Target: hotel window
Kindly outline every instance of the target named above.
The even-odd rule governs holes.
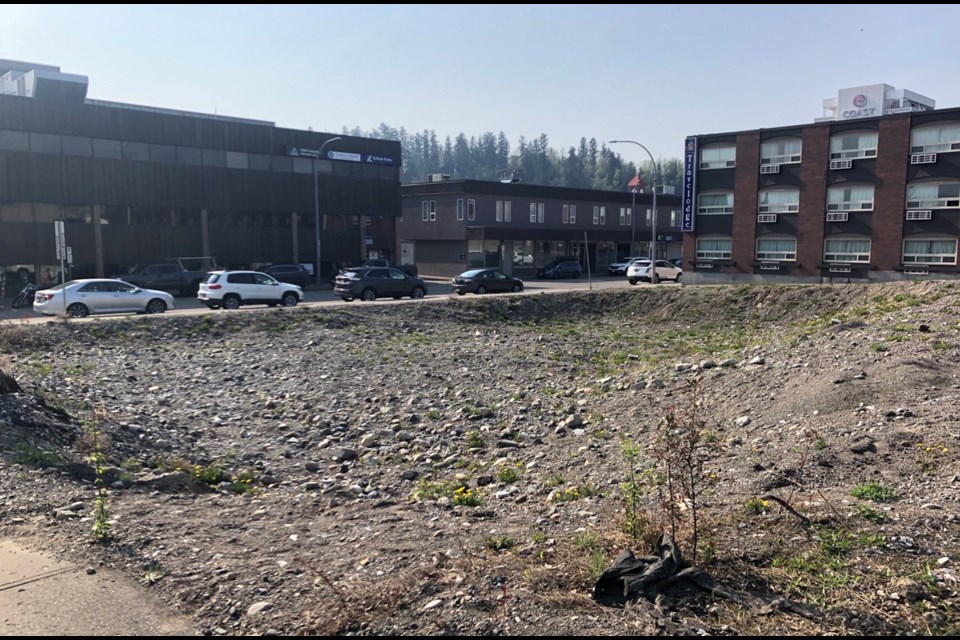
[[[566,205],[562,205],[562,222],[565,224],[576,224],[576,205],[568,205],[564,204]]]
[[[799,163],[801,160],[802,140],[799,138],[783,138],[785,139],[772,140],[761,144],[760,161],[761,165],[769,164],[773,165]]]
[[[459,198],[456,202],[456,213],[458,222],[464,220],[464,200]]]
[[[599,206],[593,206],[593,224],[595,225],[599,224]]]
[[[799,211],[799,200],[800,194],[798,189],[769,189],[760,192],[758,199],[758,213],[793,213]]]
[[[714,169],[735,167],[736,161],[736,146],[733,144],[725,144],[704,147],[701,151],[699,169]]]
[[[847,237],[843,238],[829,238],[825,240],[824,249],[824,262],[830,262],[859,263],[869,263],[870,259],[871,241],[869,238],[854,237]]]
[[[530,203],[530,223],[536,223],[537,219],[537,208],[536,203]]]
[[[797,241],[795,237],[765,237],[757,239],[757,243],[756,258],[759,260],[776,261],[795,261]]]
[[[512,201],[504,201],[504,222],[512,222]]]
[[[734,197],[733,192],[723,192],[719,193],[702,193],[698,195],[698,200],[697,213],[700,215],[720,215],[733,213]]]
[[[862,132],[861,133],[841,134],[832,136],[830,140],[830,159],[848,159],[876,157],[878,142],[878,132]]]
[[[827,194],[827,211],[872,211],[874,207],[874,185],[865,185],[867,186],[843,187],[829,187]]]
[[[503,201],[496,201],[495,221],[499,222],[503,222]]]
[[[671,210],[669,219],[670,221],[669,227],[680,227],[680,211],[676,210]]]
[[[947,264],[952,265],[956,264],[957,250],[957,239],[931,238],[918,238],[905,238],[903,245],[903,264]]]
[[[922,183],[907,185],[907,197],[906,208],[911,209],[956,208],[960,207],[960,183]]]
[[[564,204],[562,207],[562,224],[568,224],[570,216],[569,215],[569,205]]]
[[[732,239],[729,237],[718,237],[716,238],[706,237],[696,239],[696,259],[721,260],[730,259],[732,254]]]
[[[606,223],[606,207],[601,205],[600,210],[600,225],[605,225]]]
[[[911,131],[911,153],[928,153],[960,151],[960,124],[954,124],[917,128]]]
[[[537,223],[544,223],[545,213],[545,207],[544,203],[537,203]]]
[[[429,217],[430,205],[429,201],[425,200],[422,203],[422,221],[429,221]]]
[[[467,199],[467,221],[474,221],[476,216],[476,201],[473,199]]]

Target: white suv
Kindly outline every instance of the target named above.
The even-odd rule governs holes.
[[[280,282],[268,274],[254,271],[211,271],[199,285],[198,300],[210,308],[238,309],[241,305],[256,304],[265,304],[272,307],[279,305],[290,307],[294,306],[303,299],[303,290],[299,286]]]
[[[627,270],[626,276],[630,285],[636,285],[638,281],[651,281],[651,272],[649,259],[639,259],[631,263]],[[669,262],[665,260],[657,260],[656,265],[656,275],[659,280],[669,279],[679,283],[682,278],[682,270]]]

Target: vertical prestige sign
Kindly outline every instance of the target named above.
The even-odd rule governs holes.
[[[697,142],[697,137],[688,137],[685,142],[684,161],[683,194],[682,211],[681,232],[693,232],[695,219],[694,213],[695,209]]]

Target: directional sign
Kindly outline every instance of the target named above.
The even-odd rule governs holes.
[[[58,220],[54,221],[55,229],[55,234],[56,256],[59,261],[66,257],[66,251],[64,221]]]

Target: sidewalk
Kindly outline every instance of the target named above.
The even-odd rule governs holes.
[[[125,636],[129,635],[166,636],[199,635],[189,620],[168,609],[146,588],[131,582],[128,578],[103,568],[93,569],[57,560],[49,555],[29,548],[26,541],[0,540],[0,636]]]

